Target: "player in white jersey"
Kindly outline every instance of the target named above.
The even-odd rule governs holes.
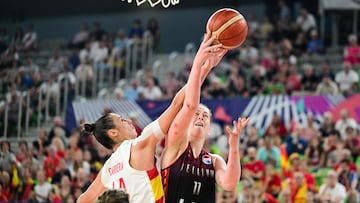
[[[185,88],[186,84],[177,94],[170,105],[159,118],[144,128],[142,134],[138,137],[131,121],[120,116],[112,113],[104,115],[92,124],[84,124],[85,131],[92,133],[98,141],[105,147],[112,150],[113,153],[85,193],[80,196],[77,203],[93,203],[100,194],[108,189],[124,189],[129,195],[129,199],[131,203],[163,202],[164,195],[158,168],[156,164],[157,160],[155,156],[157,143],[162,139],[165,133],[167,133],[172,122],[176,115],[182,107],[185,95],[191,93],[192,87]],[[200,70],[200,76],[202,82],[212,68],[216,66],[225,54],[227,50],[221,49],[222,44],[211,45],[215,38],[206,34],[194,60],[194,64],[189,77],[200,77],[193,70]]]

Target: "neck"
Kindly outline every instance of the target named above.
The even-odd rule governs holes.
[[[202,150],[204,145],[204,141],[202,140],[192,140],[194,141],[190,141],[190,146],[191,146],[194,157],[196,158],[200,155],[201,151]]]
[[[112,151],[113,152],[115,152],[117,149],[122,143],[122,142],[119,143],[114,145]]]

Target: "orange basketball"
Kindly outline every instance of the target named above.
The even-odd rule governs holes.
[[[223,48],[232,49],[239,47],[245,40],[247,36],[248,30],[247,22],[243,16],[236,10],[229,8],[225,8],[218,10],[213,14],[212,14],[208,20],[206,27],[207,32],[213,35],[217,36],[214,42],[215,44],[219,43],[223,44]]]

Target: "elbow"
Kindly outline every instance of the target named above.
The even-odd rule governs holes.
[[[196,111],[198,107],[198,103],[200,102],[195,103],[197,102],[187,102],[186,101],[185,106],[188,110],[196,112],[194,111]]]
[[[177,94],[171,103],[171,106],[178,109],[182,109],[181,108],[183,105],[183,100],[180,99],[178,95]]]

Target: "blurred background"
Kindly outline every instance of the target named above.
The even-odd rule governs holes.
[[[359,203],[360,141],[359,125],[360,121],[359,68],[360,57],[358,1],[350,0],[180,0],[179,4],[171,5],[165,9],[161,3],[152,8],[147,1],[140,6],[120,0],[34,1],[13,0],[0,2],[0,126],[1,148],[0,159],[1,181],[1,201],[52,202],[75,202],[77,198],[88,186],[110,153],[89,136],[83,136],[80,132],[80,125],[85,122],[93,122],[104,113],[113,112],[131,118],[139,134],[145,125],[155,119],[166,109],[174,95],[186,82],[194,57],[206,28],[207,19],[217,10],[224,7],[231,7],[242,13],[247,21],[249,30],[247,40],[238,48],[229,51],[220,64],[208,76],[202,87],[202,101],[213,111],[212,130],[205,148],[227,159],[227,138],[222,128],[239,116],[249,116],[251,121],[241,138],[242,177],[236,192],[224,191],[218,187],[217,202],[350,202]],[[162,142],[159,147],[159,154],[163,146]],[[35,195],[40,192],[43,198]]]

